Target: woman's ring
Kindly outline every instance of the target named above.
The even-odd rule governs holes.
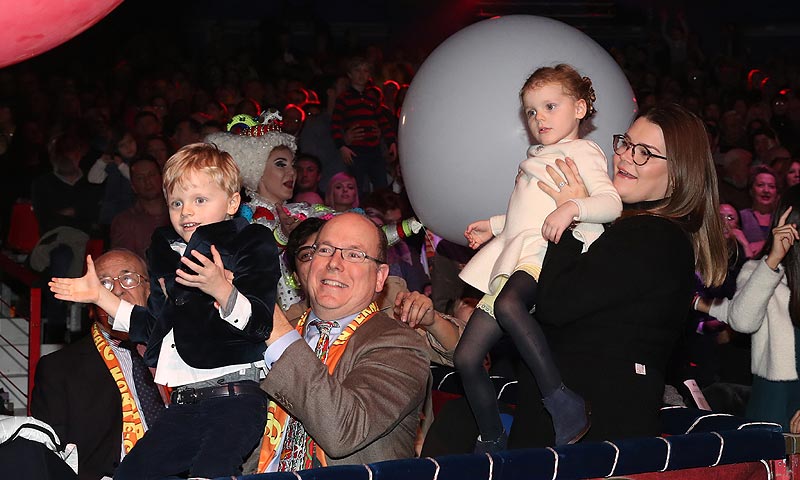
[[[566,184],[567,186],[567,182],[565,181],[561,181],[557,186],[559,188],[563,188]]]

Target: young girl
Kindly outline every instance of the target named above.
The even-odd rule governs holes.
[[[546,407],[553,419],[557,445],[573,443],[581,438],[589,428],[588,407],[581,397],[564,386],[540,327],[529,314],[536,301],[537,282],[549,240],[558,242],[564,230],[577,221],[573,234],[587,246],[604,231],[601,223],[613,221],[621,212],[621,201],[608,176],[605,156],[594,142],[579,139],[579,124],[594,113],[595,95],[589,78],[580,76],[570,65],[539,68],[527,79],[520,92],[523,108],[531,134],[538,144],[528,148],[528,158],[521,163],[506,214],[468,225],[465,235],[474,250],[491,239],[462,270],[461,278],[486,294],[473,314],[455,352],[455,364],[480,431],[475,451],[479,453],[499,451],[505,448],[507,438],[501,423],[493,386],[482,366],[485,355],[505,332],[510,335],[528,367],[537,379]],[[559,189],[567,184],[552,169],[556,159],[567,157],[576,160],[590,198],[569,200],[558,206],[542,189]]]

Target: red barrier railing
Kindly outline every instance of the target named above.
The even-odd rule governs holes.
[[[4,299],[0,298],[0,302],[7,307],[9,311],[13,313],[12,317],[24,318],[29,323],[28,336],[28,350],[27,354],[18,348],[9,340],[0,334],[0,339],[20,355],[27,363],[27,391],[23,392],[4,372],[0,371],[0,376],[5,379],[10,387],[18,391],[21,396],[25,398],[29,414],[30,412],[30,397],[32,390],[36,366],[41,355],[41,290],[38,286],[38,277],[35,273],[10,259],[5,254],[0,254],[0,271],[6,279],[16,281],[25,287],[29,292],[29,306],[27,316],[21,315],[18,307],[9,303]]]

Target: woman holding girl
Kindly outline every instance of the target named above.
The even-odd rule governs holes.
[[[565,383],[592,404],[592,428],[585,438],[595,440],[658,435],[660,431],[659,411],[664,393],[666,364],[684,326],[695,285],[696,270],[708,285],[719,285],[726,275],[727,259],[718,208],[717,181],[704,125],[698,117],[678,105],[654,106],[632,124],[626,133],[614,136],[614,185],[624,204],[623,214],[582,255],[583,245],[572,235],[564,235],[557,244],[550,243],[539,280],[539,299],[536,312]],[[551,420],[538,401],[537,383],[523,371],[520,380],[520,399],[508,445],[514,448],[553,445]],[[557,162],[567,181],[559,190],[545,188],[559,204],[587,195],[574,161]]]

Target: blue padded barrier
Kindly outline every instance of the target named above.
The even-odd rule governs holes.
[[[557,469],[557,479],[572,479],[602,477],[611,472],[615,457],[615,452],[612,446],[602,444],[592,444],[588,448],[584,445],[571,445],[557,448],[514,450],[501,452],[495,455],[500,472],[502,480],[522,480],[532,478],[548,480],[552,479]]]
[[[679,407],[666,407],[661,410],[662,431],[666,434],[673,435],[705,432],[746,429],[762,429],[782,433],[782,428],[779,424],[768,422],[754,422],[728,414],[716,413],[695,408]]]
[[[440,467],[438,480],[458,480],[481,479],[488,479],[491,469],[493,474],[492,478],[496,480],[501,479],[494,470],[494,459],[491,463],[487,456],[473,455],[448,455],[435,458]],[[422,459],[418,461],[430,462],[431,461]]]
[[[402,459],[404,460],[387,461],[375,463],[369,465],[374,475],[374,478],[379,478],[382,480],[398,480],[421,479],[433,479],[436,472],[438,461],[429,459]]]
[[[337,466],[298,472],[301,480],[430,480],[482,480],[490,477],[494,480],[535,480],[595,478],[684,469],[767,460],[783,459],[786,453],[786,444],[779,425],[765,422],[751,422],[741,418],[690,408],[664,408],[661,414],[666,437],[651,437],[602,442],[587,442],[554,448],[505,451],[491,457],[475,455],[454,455],[438,457],[434,459],[409,459],[381,462],[368,465]],[[239,477],[243,480],[295,480],[299,477],[290,472]],[[444,383],[458,380],[457,376],[445,374]]]

